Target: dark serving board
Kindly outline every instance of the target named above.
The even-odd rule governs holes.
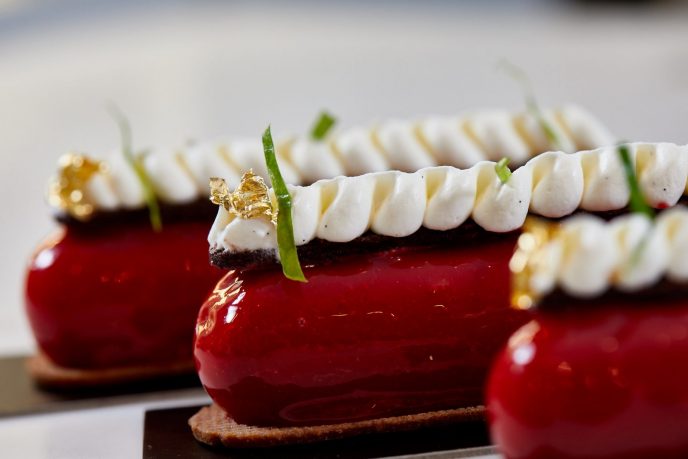
[[[363,459],[403,457],[442,459],[457,458],[471,458],[496,453],[490,445],[486,424],[480,422],[464,423],[446,427],[425,429],[412,432],[367,435],[346,439],[307,445],[258,449],[216,449],[205,446],[195,440],[187,423],[188,419],[199,410],[201,406],[147,411],[145,415],[143,447],[143,459],[159,459],[178,458],[201,459],[231,458],[236,459],[295,458],[340,459]]]
[[[201,387],[197,375],[178,376],[161,380],[106,388],[71,391],[47,391],[36,386],[28,374],[25,366],[26,356],[0,358],[0,417],[91,408],[152,400],[163,400],[186,396],[204,395],[204,391]]]

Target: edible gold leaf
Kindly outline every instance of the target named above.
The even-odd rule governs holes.
[[[84,155],[74,153],[70,153],[60,157],[58,175],[50,182],[48,197],[50,203],[62,209],[78,220],[87,220],[93,214],[94,208],[93,204],[87,199],[84,191],[87,183],[94,175],[105,169],[104,163],[91,159]]]
[[[229,199],[230,192],[227,185],[226,181],[224,179],[216,177],[211,177],[209,182],[210,190],[210,198],[211,202],[217,205],[224,207],[228,212],[231,208],[231,203]]]
[[[547,260],[545,249],[549,242],[556,238],[559,231],[559,225],[529,216],[524,225],[523,232],[518,240],[517,248],[509,263],[512,285],[511,304],[514,309],[529,309],[540,301],[540,296],[532,287],[532,278]]]
[[[268,188],[263,178],[254,174],[252,169],[244,173],[239,184],[233,192],[229,192],[229,187],[224,179],[214,177],[210,179],[210,200],[215,204],[224,207],[227,211],[236,216],[244,219],[265,218],[276,224],[278,211],[274,207],[271,200]]]

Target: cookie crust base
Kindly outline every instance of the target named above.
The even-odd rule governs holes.
[[[366,434],[415,430],[421,428],[463,422],[484,420],[485,408],[481,406],[429,412],[425,413],[327,425],[300,427],[258,427],[239,424],[229,418],[219,406],[214,404],[203,408],[188,420],[195,439],[203,443],[217,447],[235,448],[266,447],[308,443],[339,439]]]
[[[192,361],[187,361],[154,366],[142,366],[122,367],[107,369],[79,369],[62,367],[50,360],[46,355],[40,353],[32,357],[29,357],[26,362],[27,371],[39,386],[50,389],[67,390],[116,386],[158,379],[166,377],[186,375],[194,373],[194,365]]]

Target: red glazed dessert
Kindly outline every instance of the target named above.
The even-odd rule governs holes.
[[[222,272],[208,264],[206,242],[207,224],[200,222],[178,222],[164,226],[161,232],[155,232],[147,221],[91,231],[68,228],[61,230],[43,244],[32,257],[27,277],[26,308],[39,346],[51,361],[65,368],[96,369],[154,365],[165,366],[189,362],[191,358],[192,326],[198,311],[194,305],[211,291]]]
[[[525,270],[530,270],[523,295],[544,296],[534,313],[534,319],[514,334],[492,369],[488,387],[488,410],[493,440],[508,459],[588,459],[688,458],[688,371],[682,363],[688,353],[688,298],[686,294],[688,242],[688,211],[682,207],[661,214],[654,226],[638,215],[620,218],[609,224],[587,219],[572,219],[549,241],[541,240],[527,258],[535,262]]]
[[[198,372],[209,395],[238,422],[249,425],[278,426],[329,424],[483,404],[483,385],[490,360],[512,331],[525,322],[523,313],[503,307],[508,298],[508,261],[515,236],[507,236],[496,242],[475,243],[470,247],[402,248],[356,256],[305,268],[309,283],[290,282],[279,270],[250,270],[226,275],[202,308],[198,319],[195,352]]]
[[[50,200],[65,228],[38,248],[27,273],[26,306],[43,357],[36,376],[45,384],[85,384],[87,374],[91,383],[116,382],[125,373],[129,380],[152,370],[191,369],[191,335],[197,310],[222,273],[207,265],[206,234],[214,208],[207,203],[209,177],[223,177],[234,187],[243,172],[252,168],[263,176],[266,171],[259,139],[249,141],[214,142],[196,145],[181,151],[154,151],[133,159],[119,152],[100,162],[75,153],[64,158],[50,190]],[[303,184],[343,174],[353,175],[392,168],[412,171],[433,164],[470,165],[482,159],[506,156],[516,165],[553,146],[542,133],[539,122],[530,114],[497,111],[445,118],[433,117],[419,122],[397,121],[379,124],[375,129],[355,128],[332,134],[285,138],[278,151],[280,166],[288,183]],[[544,112],[566,149],[586,148],[607,143],[613,137],[591,116],[575,106]],[[156,202],[162,207],[162,232],[153,232],[147,219],[146,205],[151,206],[151,216]],[[117,370],[104,379],[104,371]]]
[[[411,174],[394,171],[320,181],[308,187],[291,187],[293,235],[308,283],[302,284],[283,278],[277,263],[278,250],[284,266],[283,248],[277,244],[279,229],[271,220],[271,191],[255,192],[263,201],[241,201],[241,209],[233,203],[246,197],[248,185],[227,196],[227,189],[214,195],[222,206],[209,237],[213,263],[230,271],[201,309],[196,331],[195,356],[201,380],[216,404],[231,422],[253,426],[319,426],[469,407],[482,404],[483,369],[494,357],[494,348],[523,316],[496,312],[499,307],[509,309],[505,256],[529,210],[552,218],[570,214],[579,208],[611,211],[625,207],[629,197],[615,147],[574,154],[550,153],[538,156],[508,175],[493,163],[484,162],[464,171],[447,167],[427,168]],[[658,157],[679,161],[686,149],[666,144],[635,144],[630,147],[641,177],[655,177],[656,168],[666,166]],[[658,201],[674,204],[684,192],[681,184],[667,186],[659,179],[642,186]],[[214,437],[193,429],[200,441],[232,445],[235,439]],[[581,173],[581,162],[597,164],[600,169]],[[246,214],[260,207],[269,213]]]

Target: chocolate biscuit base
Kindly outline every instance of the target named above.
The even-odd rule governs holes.
[[[258,427],[239,424],[229,418],[219,406],[214,404],[203,408],[188,421],[196,440],[212,446],[223,446],[229,448],[268,447],[319,442],[368,434],[416,430],[420,428],[450,424],[460,422],[479,421],[484,420],[485,410],[483,406],[428,412],[419,414],[399,416],[328,425],[301,427]]]
[[[78,369],[61,367],[40,353],[27,359],[26,366],[29,373],[38,385],[46,389],[59,390],[69,390],[117,386],[169,377],[192,374],[194,370],[193,361],[187,361],[156,366],[143,366],[121,367],[109,369]]]

